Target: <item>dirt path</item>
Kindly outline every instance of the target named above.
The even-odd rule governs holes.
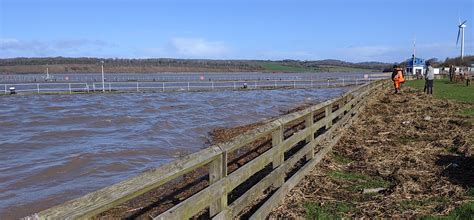
[[[283,204],[273,210],[271,217],[290,218],[305,217],[309,218],[326,217],[332,218],[345,216],[352,217],[417,217],[429,215],[445,215],[455,208],[473,200],[474,188],[474,146],[474,126],[470,124],[467,117],[456,115],[460,110],[469,106],[469,104],[461,104],[433,98],[413,89],[406,88],[403,95],[394,95],[388,90],[369,101],[368,106],[346,134],[334,148],[334,153],[311,171],[286,197]],[[363,189],[376,189],[381,191],[363,194]]]

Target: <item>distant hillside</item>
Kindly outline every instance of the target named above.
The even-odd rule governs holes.
[[[92,58],[88,58],[44,57],[46,58],[16,58],[0,59],[0,73],[43,73],[48,66],[50,73],[58,72],[67,73],[81,73],[100,72],[100,62],[103,61],[107,72],[112,73],[139,73],[162,72],[378,72],[391,65],[390,64],[375,62],[370,62],[354,63],[337,60],[304,61],[294,60],[269,61],[259,60],[211,60],[189,59],[168,59],[164,58],[156,59],[122,59],[112,58],[106,59]]]

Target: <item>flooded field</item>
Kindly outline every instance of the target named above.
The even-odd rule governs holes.
[[[0,96],[0,219],[19,218],[77,197],[135,175],[145,170],[159,166],[176,158],[199,150],[207,145],[210,131],[215,128],[247,124],[273,117],[301,104],[319,102],[341,94],[349,88],[335,88],[329,89],[269,90],[175,93],[56,95],[16,96]]]
[[[371,78],[373,74],[375,77],[380,73],[349,73],[345,72],[337,73],[333,72],[301,73],[270,73],[248,72],[242,73],[105,73],[105,81],[110,82],[147,81],[165,82],[200,81],[224,81],[247,80],[318,80],[332,78],[361,78],[366,74]],[[102,80],[101,73],[52,73],[47,76],[44,74],[6,74],[0,75],[0,83],[15,83],[48,82],[99,82]]]

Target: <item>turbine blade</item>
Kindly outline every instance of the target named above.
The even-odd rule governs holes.
[[[460,34],[460,29],[458,29],[458,33],[457,37],[456,46],[458,45]]]
[[[465,21],[461,23],[461,25],[465,24],[467,21],[466,19]]]

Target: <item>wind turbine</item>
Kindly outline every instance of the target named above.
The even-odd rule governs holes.
[[[468,21],[466,19],[465,21],[461,23],[460,20],[459,20],[457,40],[456,45],[458,44],[460,35],[461,35],[461,60],[463,60],[464,54],[464,29],[466,26],[466,24],[464,24]]]

